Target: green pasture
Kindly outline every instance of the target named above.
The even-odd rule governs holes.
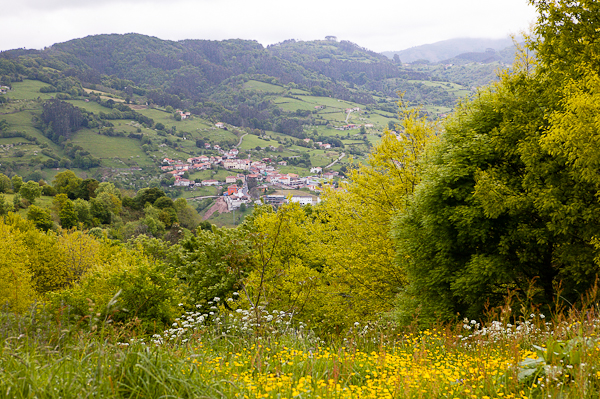
[[[244,89],[249,90],[262,92],[269,93],[281,93],[285,91],[284,87],[263,82],[254,80],[250,80],[243,85]]]
[[[294,112],[299,109],[304,110],[313,111],[315,105],[302,100],[298,100],[293,98],[285,97],[279,97],[274,100],[274,102],[277,106],[284,111],[289,112]]]
[[[181,197],[187,199],[204,196],[213,196],[218,195],[218,187],[214,186],[201,186],[203,187],[195,188],[192,190],[184,190]]]
[[[139,140],[122,137],[110,137],[98,134],[88,129],[82,129],[73,136],[72,141],[74,144],[79,145],[94,156],[103,160],[116,158],[125,159],[130,159],[135,160],[135,163],[141,166],[148,166],[154,164],[142,150]]]
[[[43,135],[41,131],[34,127],[31,119],[40,115],[36,112],[28,110],[4,115],[0,115],[0,120],[3,119],[9,124],[9,131],[16,131],[23,132],[37,138],[38,142],[41,144],[45,143],[51,149],[58,154],[62,152],[61,148]]]
[[[220,168],[215,170],[211,169],[190,173],[190,179],[193,180],[199,179],[204,180],[212,180],[225,181],[227,176],[236,175],[240,171],[231,171]],[[212,194],[207,194],[210,195]]]
[[[192,132],[199,130],[210,129],[214,127],[213,124],[199,117],[195,117],[179,121],[176,121],[172,114],[160,109],[154,108],[148,108],[135,111],[143,115],[153,119],[155,123],[161,123],[165,125],[165,127],[169,129],[174,125],[178,131]]]
[[[258,146],[262,147],[273,146],[278,146],[279,144],[274,140],[264,140],[257,136],[251,134],[247,134],[249,135],[244,136],[242,143],[238,149],[243,150],[253,149]]]
[[[291,95],[309,95],[312,94],[308,91],[303,90],[295,88],[293,89],[291,89],[290,92]]]
[[[12,83],[12,90],[7,93],[6,96],[14,100],[33,100],[39,98],[43,100],[54,98],[57,93],[42,93],[39,91],[41,87],[49,86],[49,84],[36,80],[25,79],[21,82],[16,82]]]
[[[334,98],[328,97],[311,96],[307,96],[304,101],[312,103],[315,105],[325,105],[326,107],[325,109],[319,112],[327,111],[328,107],[333,108],[338,108],[344,110],[347,108],[353,108],[358,107],[362,109],[366,106],[356,103],[343,100],[339,100]]]
[[[329,164],[339,157],[339,155],[337,152],[321,150],[312,150],[308,151],[310,158],[312,166],[318,166],[323,167]]]
[[[368,122],[364,123],[372,123],[377,126],[380,126],[382,130],[387,129],[389,120],[395,123],[399,123],[397,115],[390,113],[386,113],[382,111],[377,111],[377,113],[370,113],[368,116]]]
[[[99,114],[100,112],[109,113],[112,111],[110,108],[104,107],[94,101],[88,101],[76,99],[77,100],[67,100],[65,101],[79,108],[84,109],[88,112],[92,112],[95,114]]]
[[[320,116],[324,119],[328,121],[329,121],[335,125],[339,125],[346,124],[346,118],[347,114],[343,111],[335,112],[331,112],[331,108],[328,112],[320,112],[319,115]]]

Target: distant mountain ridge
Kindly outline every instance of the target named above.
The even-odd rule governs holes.
[[[500,39],[457,38],[413,47],[408,49],[397,51],[388,51],[380,53],[392,59],[397,53],[402,63],[410,63],[419,60],[427,60],[433,63],[441,62],[442,61],[452,59],[462,54],[469,53],[485,53],[489,48],[499,52],[513,46],[513,40],[508,37]]]

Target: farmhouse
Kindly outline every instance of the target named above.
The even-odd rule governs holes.
[[[182,121],[183,120],[188,119],[191,115],[191,113],[189,112],[184,112],[180,110],[177,110],[176,113],[180,115]]]

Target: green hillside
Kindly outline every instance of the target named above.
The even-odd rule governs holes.
[[[339,156],[343,151],[359,158],[365,155],[385,130],[396,126],[399,92],[408,107],[420,106],[429,119],[437,119],[452,110],[457,100],[469,95],[474,84],[487,78],[462,79],[476,69],[462,65],[449,72],[433,66],[404,66],[350,42],[329,40],[307,42],[290,40],[264,48],[255,41],[235,40],[217,41],[187,40],[175,42],[137,34],[92,36],[57,44],[43,50],[11,50],[0,53],[0,81],[7,89],[0,97],[0,120],[4,121],[0,141],[3,161],[0,172],[49,179],[58,169],[71,168],[100,179],[110,179],[138,189],[153,180],[168,185],[169,178],[161,175],[158,168],[164,158],[183,159],[200,155],[219,155],[211,146],[218,145],[225,150],[237,146],[252,158],[294,157],[306,152],[317,167],[328,163],[313,157],[314,146],[301,141],[308,138],[314,142],[328,140],[335,144],[331,151]],[[177,111],[189,112],[189,118],[181,118]],[[225,123],[225,129],[215,128],[217,122]],[[355,130],[345,130],[347,125],[355,126]]]

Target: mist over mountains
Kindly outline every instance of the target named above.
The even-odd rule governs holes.
[[[447,60],[452,59],[462,54],[475,53],[490,53],[492,48],[496,52],[502,54],[513,47],[513,43],[512,38],[508,37],[503,39],[461,38],[457,38],[434,43],[421,45],[398,51],[388,51],[381,53],[391,59],[397,54],[403,63],[410,63],[419,60],[426,60],[435,63]],[[515,50],[511,50],[509,56]],[[485,59],[490,57],[482,57]]]

